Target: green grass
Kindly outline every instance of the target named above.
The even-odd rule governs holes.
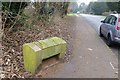
[[[76,16],[76,14],[70,13],[71,14],[67,14],[67,16]]]

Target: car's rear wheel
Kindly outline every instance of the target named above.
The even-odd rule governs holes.
[[[101,27],[99,33],[100,37],[103,37],[103,35],[101,31]]]
[[[107,44],[110,48],[113,44],[113,42],[110,35],[109,34],[107,40]]]

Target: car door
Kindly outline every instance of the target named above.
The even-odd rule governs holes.
[[[116,23],[117,17],[116,17],[112,15],[112,16],[109,23],[111,24],[108,26],[108,31],[110,32],[111,30],[112,34],[111,36],[115,36],[116,32],[115,28],[116,30],[115,26],[116,28]]]
[[[113,16],[109,15],[111,16],[107,16],[104,21],[104,23],[103,23],[101,28],[103,32],[102,32],[105,37],[106,37],[107,34],[109,29],[111,17]]]

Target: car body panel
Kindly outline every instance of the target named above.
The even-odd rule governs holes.
[[[117,30],[116,27],[119,26],[120,26],[120,23],[119,19],[120,21],[119,17],[120,19],[119,14],[112,14],[108,16],[103,20],[105,21],[102,21],[102,23],[100,27],[101,31],[101,32],[105,38],[109,38],[108,37],[109,34],[113,42],[117,42],[120,43],[120,30]],[[119,24],[118,25],[118,23],[119,23]]]

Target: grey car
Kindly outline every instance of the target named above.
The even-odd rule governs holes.
[[[99,32],[101,37],[104,36],[107,40],[107,44],[108,46],[112,46],[114,44],[112,43],[118,42],[116,43],[120,43],[120,19],[119,14],[112,14],[108,15],[105,19],[101,21],[102,23],[100,26]]]

